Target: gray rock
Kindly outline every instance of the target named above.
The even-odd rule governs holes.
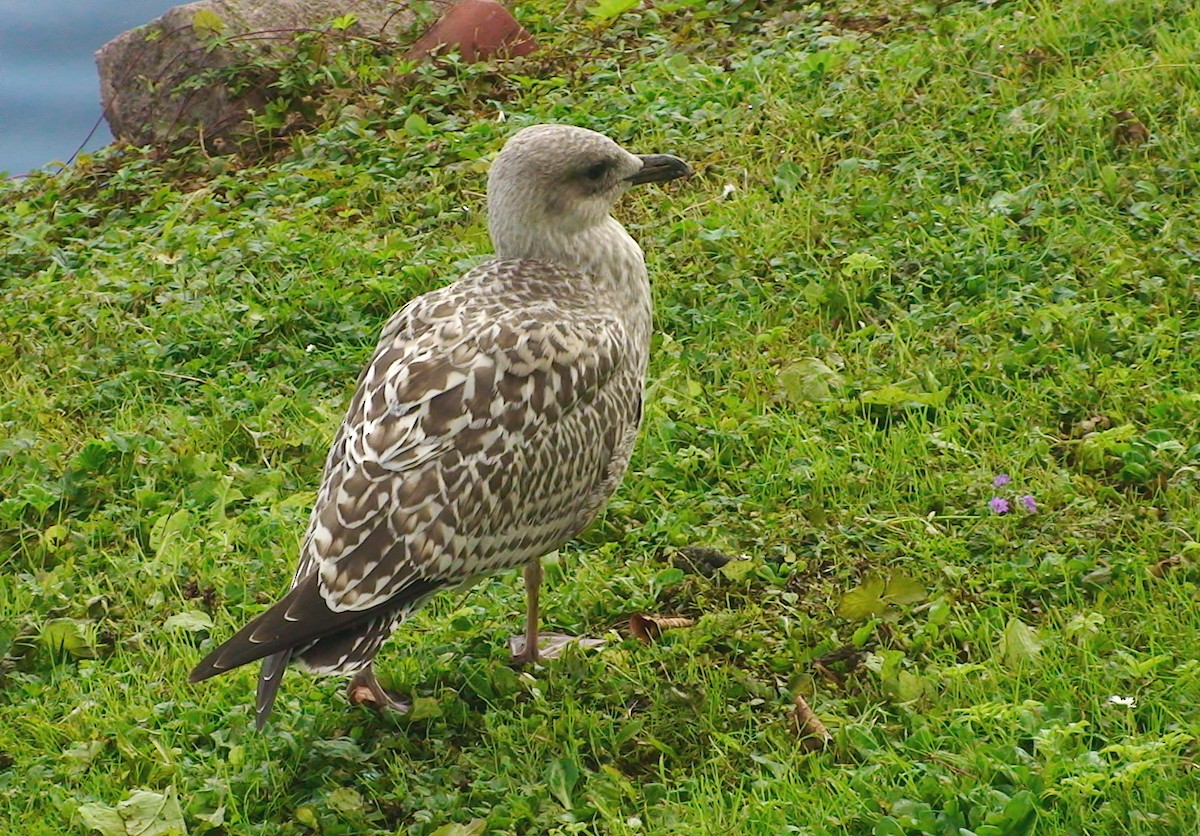
[[[206,147],[219,151],[242,145],[250,136],[249,112],[262,112],[272,92],[257,86],[236,94],[218,80],[201,74],[246,63],[246,56],[228,47],[206,48],[205,32],[198,33],[196,23],[214,19],[197,13],[208,10],[220,21],[220,34],[240,44],[252,44],[264,57],[281,58],[294,49],[295,30],[325,28],[335,18],[352,13],[358,21],[346,32],[390,42],[406,40],[415,15],[395,0],[203,0],[175,7],[150,23],[123,33],[96,51],[103,111],[114,136],[131,144],[173,148],[200,140]]]

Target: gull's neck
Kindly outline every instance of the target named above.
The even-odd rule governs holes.
[[[589,277],[597,283],[597,293],[611,293],[625,303],[644,302],[648,309],[650,291],[642,250],[618,221],[608,215],[599,223],[574,231],[567,231],[544,225],[536,228],[529,225],[491,223],[491,235],[497,257],[528,259],[558,264]]]

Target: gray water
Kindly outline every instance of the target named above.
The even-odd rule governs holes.
[[[56,161],[65,162],[82,146],[89,151],[111,143],[112,137],[101,117],[98,78],[93,56],[96,49],[125,30],[149,22],[176,4],[165,0],[0,0],[0,173],[20,174]],[[84,143],[95,126],[95,133]]]

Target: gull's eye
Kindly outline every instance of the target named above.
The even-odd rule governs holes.
[[[591,180],[596,181],[600,180],[606,173],[609,165],[605,162],[598,162],[585,169],[583,173],[585,177]]]

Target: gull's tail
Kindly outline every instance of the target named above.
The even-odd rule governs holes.
[[[256,715],[256,728],[259,732],[264,728],[272,710],[275,699],[280,686],[283,674],[293,653],[291,648],[266,658],[263,662],[257,692]]]

